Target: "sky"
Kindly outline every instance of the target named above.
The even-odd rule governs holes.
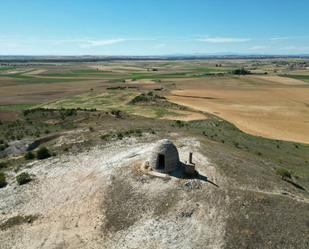
[[[205,55],[228,54],[309,54],[309,0],[175,0],[26,0],[0,0],[0,55],[137,55]]]

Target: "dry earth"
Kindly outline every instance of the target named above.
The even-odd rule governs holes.
[[[276,139],[309,143],[309,85],[304,83],[298,86],[299,82],[289,79],[281,84],[277,81],[279,77],[275,77],[271,76],[268,80],[249,77],[242,77],[234,79],[219,78],[209,79],[203,79],[187,81],[178,81],[177,90],[172,91],[168,99],[172,102],[199,110],[215,114],[233,123],[239,128],[244,131],[251,134]]]
[[[18,186],[13,182],[13,174],[9,180],[9,186],[0,190],[0,240],[2,249],[21,248],[132,248],[156,248],[223,248],[225,231],[225,206],[228,202],[220,195],[215,193],[219,191],[211,184],[197,180],[180,179],[176,178],[166,181],[141,174],[138,167],[148,156],[154,142],[139,142],[132,138],[102,147],[96,147],[86,152],[76,155],[63,156],[30,163],[26,171],[36,176],[35,180],[26,185]],[[222,181],[211,162],[199,152],[199,142],[194,140],[182,139],[175,141],[179,147],[182,160],[186,159],[189,150],[194,150],[194,159],[201,174],[206,175],[214,182]],[[15,218],[20,216],[31,217],[21,221],[17,224],[8,225]],[[149,137],[149,141],[157,140],[153,137]]]

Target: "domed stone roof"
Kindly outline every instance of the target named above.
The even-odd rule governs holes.
[[[171,141],[167,139],[163,139],[158,142],[154,147],[149,160],[149,165],[153,170],[158,171],[164,173],[168,173],[173,171],[176,170],[180,163],[179,159],[179,155],[178,151],[176,147]]]

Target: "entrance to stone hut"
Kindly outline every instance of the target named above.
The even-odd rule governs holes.
[[[165,155],[161,154],[159,154],[158,157],[158,169],[160,170],[164,170],[165,168]]]

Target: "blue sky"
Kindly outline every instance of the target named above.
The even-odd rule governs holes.
[[[0,4],[0,55],[7,55],[152,55],[175,54],[224,54],[228,53],[247,54],[309,54],[309,0],[303,0],[168,0],[26,0],[2,0]]]

